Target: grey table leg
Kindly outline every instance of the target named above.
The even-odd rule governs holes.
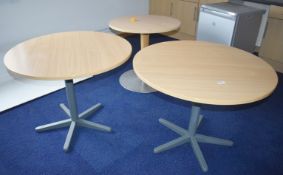
[[[159,153],[176,147],[186,143],[191,143],[194,153],[201,167],[201,168],[204,172],[208,171],[208,167],[202,152],[199,146],[198,142],[203,143],[215,144],[225,146],[233,146],[233,141],[218,138],[204,135],[196,133],[197,129],[202,121],[203,117],[200,113],[200,107],[193,105],[192,107],[190,120],[188,129],[185,129],[178,126],[173,123],[161,118],[159,120],[160,123],[168,128],[173,131],[180,135],[180,137],[154,148],[154,153]]]
[[[60,105],[61,109],[71,118],[60,121],[36,127],[35,130],[39,132],[55,129],[60,128],[66,127],[70,126],[69,129],[65,142],[65,143],[63,147],[64,151],[68,151],[70,146],[73,134],[76,126],[86,127],[88,128],[95,129],[100,131],[109,132],[111,131],[111,128],[107,126],[93,122],[92,122],[85,120],[86,118],[90,116],[98,110],[101,106],[101,104],[99,103],[91,107],[83,112],[79,114],[78,115],[77,105],[77,101],[75,95],[73,80],[67,80],[65,81],[66,89],[66,93],[69,109],[65,104],[61,103]]]

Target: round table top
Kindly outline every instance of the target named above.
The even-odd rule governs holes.
[[[271,66],[258,57],[239,49],[223,45],[199,41],[172,41],[170,42],[165,42],[149,46],[138,52],[134,59],[133,63],[134,69],[139,78],[147,84],[157,90],[171,96],[181,99],[202,104],[225,105],[234,105],[254,102],[262,99],[270,95],[275,88],[278,82],[278,78],[276,73]]]
[[[111,21],[110,20],[109,27],[117,31],[129,33],[147,34],[160,33],[170,32],[171,31],[176,30],[180,27],[180,23],[181,24],[179,20],[174,18],[165,16],[150,15],[147,15],[143,16],[127,16],[118,18]]]
[[[5,65],[9,71],[19,76],[32,79],[51,80],[66,80],[81,77],[91,76],[105,72],[115,68],[127,61],[131,54],[132,48],[129,42],[118,36],[112,34],[88,31],[78,31],[76,32],[69,32],[57,33],[43,36],[28,40],[17,45],[6,53],[4,60]]]

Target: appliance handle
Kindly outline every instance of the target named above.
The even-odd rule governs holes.
[[[222,17],[229,19],[235,19],[236,15],[233,13],[231,11],[230,15],[229,12],[225,13],[214,10],[204,8],[203,7],[201,11],[207,13],[217,16]]]

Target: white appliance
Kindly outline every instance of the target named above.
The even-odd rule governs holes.
[[[196,39],[200,40],[213,42],[220,43],[232,46],[245,50],[249,52],[254,52],[256,46],[256,42],[261,22],[262,15],[265,11],[261,9],[254,8],[239,4],[227,2],[219,3],[204,5],[201,6],[200,10],[198,26]]]

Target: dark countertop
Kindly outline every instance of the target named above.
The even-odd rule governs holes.
[[[271,5],[283,6],[283,0],[243,0],[246,1],[258,3],[264,4]]]

